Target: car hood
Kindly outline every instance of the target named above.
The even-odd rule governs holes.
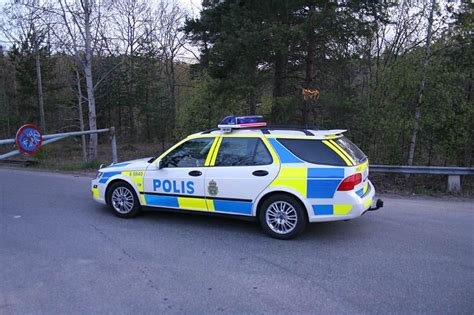
[[[112,164],[109,165],[100,169],[101,172],[122,171],[135,170],[146,170],[150,163],[148,162],[151,158],[152,157],[148,157],[146,158],[138,159]]]

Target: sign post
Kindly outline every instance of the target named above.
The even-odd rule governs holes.
[[[15,139],[18,149],[25,154],[32,154],[41,148],[43,140],[42,136],[39,130],[36,126],[31,124],[27,124],[22,126],[18,131]]]

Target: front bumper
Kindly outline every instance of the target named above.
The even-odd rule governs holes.
[[[91,190],[93,198],[96,201],[103,204],[106,204],[104,193],[103,189],[101,189],[104,185],[100,183],[99,184],[99,179],[96,178],[91,181]]]

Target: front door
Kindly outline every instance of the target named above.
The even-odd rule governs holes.
[[[252,215],[252,210],[253,204],[258,195],[274,180],[278,173],[279,169],[279,164],[273,160],[272,156],[263,140],[258,137],[245,137],[223,136],[217,146],[218,150],[214,156],[215,162],[208,169],[205,176],[206,196],[208,200],[208,206],[210,211],[233,214],[246,215]]]
[[[207,207],[205,198],[204,179],[207,168],[205,163],[215,137],[206,137],[188,140],[179,145],[160,160],[160,168],[156,167],[157,163],[149,166],[145,174],[144,183],[144,197],[146,205],[158,207],[175,208],[190,210],[207,211]]]

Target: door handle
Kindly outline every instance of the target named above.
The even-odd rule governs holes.
[[[257,170],[252,173],[255,176],[265,176],[269,174],[268,171],[262,170]]]
[[[190,171],[188,174],[191,176],[198,177],[196,176],[201,176],[202,174],[202,172],[197,170],[192,170],[194,171]]]

